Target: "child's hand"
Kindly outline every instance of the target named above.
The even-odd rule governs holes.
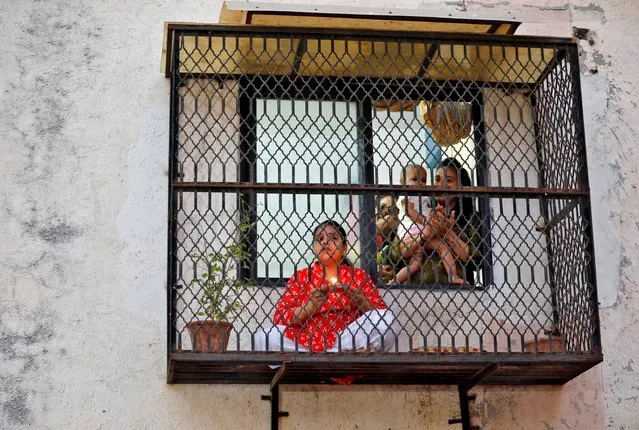
[[[409,200],[408,201],[404,200],[405,204],[405,208],[406,213],[410,215],[411,214],[415,212],[415,206],[413,202]]]

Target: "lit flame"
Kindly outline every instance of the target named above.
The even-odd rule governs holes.
[[[331,285],[336,285],[338,282],[338,278],[336,277],[331,277],[333,278],[329,278],[328,280]]]

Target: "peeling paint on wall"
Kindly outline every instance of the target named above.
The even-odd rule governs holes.
[[[43,378],[47,373],[49,368],[46,357],[49,352],[48,345],[55,335],[53,330],[55,318],[55,314],[48,310],[41,309],[37,312],[17,312],[29,323],[23,324],[15,324],[15,320],[12,321],[11,315],[17,310],[8,305],[9,302],[3,301],[0,305],[0,358],[2,378],[0,380],[0,397],[3,413],[0,417],[0,428],[14,428],[34,424],[35,420],[33,408],[35,403],[40,403],[34,398],[41,398],[47,395],[47,391],[40,388],[36,391],[29,380]]]
[[[536,4],[523,4],[524,7],[529,8],[533,8],[537,9],[541,11],[564,11],[569,9],[569,5],[567,2],[566,4],[560,5],[545,5],[547,6]]]
[[[78,237],[81,233],[78,228],[69,224],[58,217],[50,216],[49,218],[41,222],[31,220],[24,223],[25,232],[29,234],[35,235],[46,242],[53,244],[56,244],[69,242]]]
[[[604,8],[594,3],[590,3],[590,4],[586,6],[582,6],[576,5],[573,6],[576,11],[580,11],[595,12],[600,13],[603,17],[604,15]]]

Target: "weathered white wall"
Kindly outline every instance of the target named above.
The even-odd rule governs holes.
[[[168,134],[168,81],[158,72],[164,21],[216,22],[220,1],[130,1],[36,0],[19,2],[0,1],[0,155],[0,380],[1,428],[269,428],[269,405],[258,397],[267,392],[267,386],[169,386],[165,384],[166,174]],[[639,250],[637,147],[639,116],[636,103],[639,12],[632,0],[593,2],[589,0],[499,1],[495,0],[419,1],[358,0],[321,2],[334,5],[420,8],[454,14],[513,16],[526,22],[517,33],[571,36],[572,26],[589,28],[593,44],[582,40],[582,76],[594,218],[605,363],[563,387],[479,388],[473,414],[484,429],[526,428],[639,429],[639,386],[634,359],[639,355],[639,295],[637,261]],[[281,421],[286,428],[308,428],[310,420],[320,420],[319,427],[356,428],[450,428],[445,421],[456,409],[456,396],[452,388],[376,387],[349,389],[318,387],[285,388],[282,405],[292,416]],[[317,415],[316,406],[327,413],[332,404],[340,405],[331,417]]]

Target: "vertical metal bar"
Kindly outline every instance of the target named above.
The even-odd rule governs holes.
[[[539,121],[537,98],[534,93],[530,95],[532,108],[534,137],[536,146],[536,155],[538,166],[538,179],[540,187],[546,187],[546,182],[543,155],[543,144],[541,141],[541,133]],[[545,239],[545,247],[548,258],[548,280],[551,293],[551,299],[553,318],[553,322],[556,327],[559,323],[559,316],[557,304],[557,292],[555,279],[554,258],[552,245],[549,231],[545,230],[542,233]],[[544,197],[540,197],[540,209],[545,223],[550,219],[549,212],[548,199]]]
[[[583,162],[580,174],[581,186],[588,191],[588,197],[582,198],[581,216],[582,226],[587,237],[588,241],[586,252],[589,257],[588,266],[586,269],[586,284],[593,285],[589,299],[591,304],[593,313],[591,321],[594,326],[592,329],[592,338],[590,344],[591,350],[597,351],[601,351],[600,324],[598,306],[598,298],[596,280],[595,255],[594,246],[594,238],[592,226],[592,216],[590,200],[590,192],[587,163],[587,157],[583,116],[578,52],[576,43],[567,48],[567,55],[570,68],[574,101],[573,106],[573,121],[575,128],[575,139],[579,149]]]
[[[439,44],[430,41],[430,45],[422,61],[418,77],[423,79],[429,70],[428,70],[433,61],[434,57],[438,50]],[[429,42],[424,42],[427,43]]]
[[[374,150],[373,145],[372,114],[373,105],[371,99],[369,98],[357,101],[357,123],[359,164],[362,169],[360,172],[360,182],[364,184],[375,184]],[[377,249],[375,239],[375,197],[373,193],[367,192],[360,198],[360,245],[362,268],[372,277],[374,282],[377,282],[377,266],[376,255]]]
[[[476,95],[471,105],[472,118],[473,124],[473,139],[475,143],[475,157],[477,176],[477,186],[488,186],[489,179],[488,174],[487,142],[486,135],[484,113],[484,100],[482,91],[477,91]],[[493,263],[491,231],[490,203],[488,198],[479,198],[479,210],[481,219],[482,255],[484,256],[482,269],[484,289],[493,284]],[[467,279],[471,283],[476,280],[473,273],[473,280],[470,279],[468,271],[466,271]]]
[[[175,233],[175,219],[177,215],[175,207],[176,195],[173,186],[180,173],[176,169],[177,160],[178,138],[179,129],[178,124],[178,107],[179,99],[178,88],[180,80],[179,46],[177,42],[178,34],[172,30],[168,37],[172,40],[173,58],[170,82],[170,108],[168,174],[168,215],[167,238],[167,350],[167,364],[171,352],[177,349],[176,327],[174,323],[177,315],[175,304],[174,291],[176,284],[176,278],[175,274],[177,239]]]
[[[290,74],[292,77],[296,77],[299,73],[299,71],[302,61],[304,55],[307,49],[307,38],[300,38],[299,42],[298,47],[295,54],[295,58]],[[291,46],[293,46],[293,40],[295,39],[291,38]]]
[[[461,422],[463,430],[471,430],[470,414],[469,407],[469,402],[467,388],[465,385],[458,385],[459,400],[461,413]]]
[[[278,430],[279,426],[279,384],[274,384],[271,388],[271,430]]]
[[[240,142],[239,183],[256,183],[257,145],[257,124],[255,99],[251,93],[249,77],[243,76],[239,80],[239,107],[238,111],[240,116]],[[252,226],[242,239],[250,253],[248,268],[238,267],[240,279],[257,279],[257,256],[256,193],[252,190],[241,193],[238,197],[238,209],[240,220],[247,221]]]

